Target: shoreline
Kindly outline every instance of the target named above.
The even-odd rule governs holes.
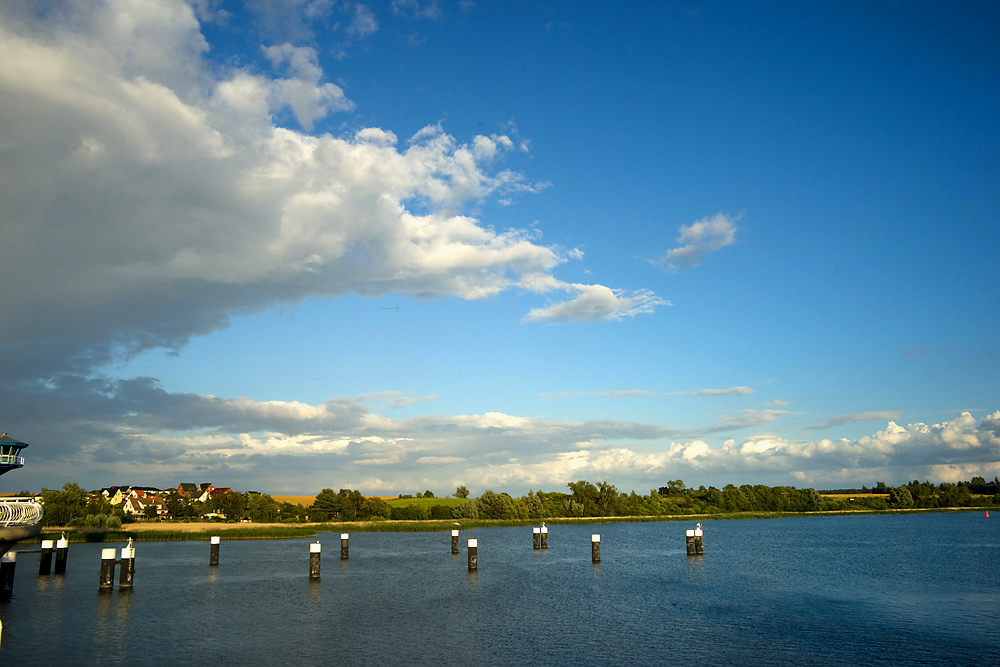
[[[730,520],[740,520],[861,515],[886,515],[916,513],[953,513],[984,512],[990,508],[924,508],[881,510],[852,510],[797,512],[748,512],[721,514],[603,517],[558,517],[543,519],[478,520],[462,519],[440,520],[392,520],[318,523],[220,523],[198,522],[158,522],[130,524],[120,530],[77,527],[46,527],[38,537],[23,543],[31,543],[65,534],[70,542],[126,542],[130,537],[135,541],[202,541],[218,535],[223,540],[246,539],[291,539],[311,537],[324,532],[441,532],[454,529],[468,530],[480,528],[533,526],[537,525],[631,523]]]

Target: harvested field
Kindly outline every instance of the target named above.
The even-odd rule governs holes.
[[[306,507],[310,506],[315,500],[315,495],[276,495],[268,494],[276,501],[279,503],[287,502],[294,505],[302,505]]]

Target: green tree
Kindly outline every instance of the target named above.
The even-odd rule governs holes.
[[[498,520],[515,518],[515,511],[512,499],[508,494],[504,493],[498,494],[491,490],[485,490],[478,500],[479,510],[479,518],[484,519],[498,519]]]
[[[340,499],[339,495],[329,488],[324,488],[316,497],[313,504],[309,507],[310,513],[310,518],[315,521],[327,521],[334,518],[340,514]]]
[[[598,488],[588,481],[583,480],[567,483],[575,502],[583,506],[583,514],[579,516],[598,516],[598,505],[599,493]]]
[[[338,494],[340,502],[340,511],[339,518],[344,521],[354,521],[360,519],[364,502],[364,498],[358,490],[341,489]]]
[[[567,498],[563,500],[564,512],[563,516],[574,517],[583,517],[585,514],[585,506],[581,503],[571,498]]]
[[[439,520],[444,520],[452,518],[452,506],[441,504],[436,504],[430,507],[430,519]]]
[[[249,494],[245,494],[246,516],[250,521],[257,523],[270,523],[275,522],[279,519],[280,511],[280,506],[269,494]]]
[[[597,484],[598,493],[597,500],[597,504],[600,509],[600,516],[612,516],[617,514],[617,506],[619,499],[619,493],[614,485],[607,482],[602,481]]]
[[[469,500],[455,507],[452,511],[452,516],[457,519],[479,519],[479,504],[477,500],[473,499],[474,500]]]
[[[461,485],[457,487],[454,497],[460,499],[464,499],[468,498],[470,491],[465,485]]]
[[[390,518],[391,514],[391,510],[387,502],[381,498],[375,497],[369,497],[364,500],[362,507],[362,514],[364,519],[373,519],[377,520]]]
[[[238,493],[231,491],[226,491],[214,495],[206,502],[204,508],[206,512],[215,512],[221,514],[229,521],[238,521],[244,518],[246,507],[246,502],[243,494]]]
[[[823,498],[815,488],[809,488],[803,490],[805,498],[806,511],[817,511],[823,508]]]
[[[731,484],[724,486],[722,493],[722,508],[730,512],[734,512],[745,511],[750,509],[749,501],[742,489],[738,488]]]
[[[151,519],[156,519],[158,515],[157,508],[156,504],[150,503],[143,508],[143,513],[146,518]]]
[[[683,495],[688,492],[684,481],[677,479],[679,480],[669,480],[666,486],[659,489],[659,494],[667,496],[672,496]]]
[[[524,506],[527,516],[524,518],[537,519],[546,517],[544,505],[542,499],[530,489],[528,494],[520,499]]]
[[[68,525],[76,519],[83,519],[86,515],[87,494],[77,483],[65,483],[61,490],[42,489],[41,493],[44,510],[42,524],[46,526],[57,526]]]
[[[85,509],[88,514],[99,514],[110,515],[113,511],[113,507],[108,499],[101,493],[91,493],[88,497]]]
[[[191,520],[196,519],[201,516],[202,512],[201,504],[193,500],[188,496],[184,496],[177,493],[175,489],[164,495],[163,499],[168,513],[172,518],[180,520]]]
[[[914,507],[914,501],[910,490],[905,486],[890,487],[888,492],[889,496],[888,501],[890,507],[894,509],[902,509]]]

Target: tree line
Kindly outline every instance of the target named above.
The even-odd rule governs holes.
[[[518,497],[486,489],[478,498],[470,498],[467,486],[459,486],[451,499],[429,502],[436,497],[430,490],[415,494],[421,504],[390,503],[379,497],[367,497],[352,489],[323,489],[309,506],[277,502],[269,494],[231,491],[216,494],[203,503],[171,490],[161,496],[172,520],[197,521],[210,514],[231,522],[280,523],[343,521],[481,519],[494,520],[716,514],[743,512],[794,512],[1000,506],[1000,478],[989,482],[978,476],[964,482],[935,484],[916,480],[893,488],[880,481],[870,488],[819,491],[789,486],[741,485],[687,487],[683,480],[672,480],[644,495],[622,492],[609,482],[572,481],[567,485],[568,492],[533,491]],[[114,506],[101,494],[90,494],[73,482],[57,490],[42,489],[44,509],[43,525],[117,527],[136,519]],[[155,518],[155,508],[147,507],[147,518]],[[401,500],[415,497],[401,494]]]
[[[170,490],[160,495],[168,512],[170,518],[183,521],[200,521],[207,515],[213,515],[230,522],[248,521],[256,523],[278,523],[303,522],[308,520],[308,510],[301,505],[278,502],[268,494],[259,493],[226,491],[215,495],[203,502]],[[125,512],[121,506],[113,506],[102,493],[89,493],[75,483],[67,483],[60,489],[42,489],[40,493],[44,510],[42,522],[43,526],[77,526],[115,529],[134,521],[138,518]],[[144,518],[152,519],[158,518],[155,505],[150,504],[145,507]]]

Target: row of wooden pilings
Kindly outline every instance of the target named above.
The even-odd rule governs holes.
[[[16,553],[40,553],[39,564],[39,575],[49,575],[54,551],[55,555],[55,574],[65,574],[68,557],[68,541],[64,535],[58,542],[43,540],[40,550],[24,550],[6,553],[0,563],[0,599],[9,599],[12,593]],[[119,590],[131,590],[133,583],[135,568],[135,550],[131,537],[126,547],[121,548],[120,559],[116,559],[116,548],[102,549],[99,591],[107,592],[113,589],[115,567],[120,565]],[[689,556],[704,555],[703,533],[700,522],[695,530],[686,530],[686,549]],[[309,578],[316,579],[320,578],[321,543],[317,541],[309,544]],[[533,528],[533,549],[548,549],[548,528],[544,526]],[[468,561],[468,571],[478,570],[478,539],[470,538],[467,543]],[[210,540],[209,566],[219,566],[220,536],[212,536]],[[597,563],[601,561],[601,534],[591,534],[592,562]],[[341,533],[341,560],[349,559],[349,533]],[[451,530],[451,554],[459,554],[459,530]]]
[[[64,533],[59,541],[49,540],[42,540],[40,549],[34,550],[23,550],[16,552],[7,552],[0,560],[0,599],[10,599],[12,594],[16,560],[16,553],[39,553],[39,575],[48,575],[52,572],[53,554],[55,558],[54,574],[65,574],[68,557],[68,548],[69,542]]]

